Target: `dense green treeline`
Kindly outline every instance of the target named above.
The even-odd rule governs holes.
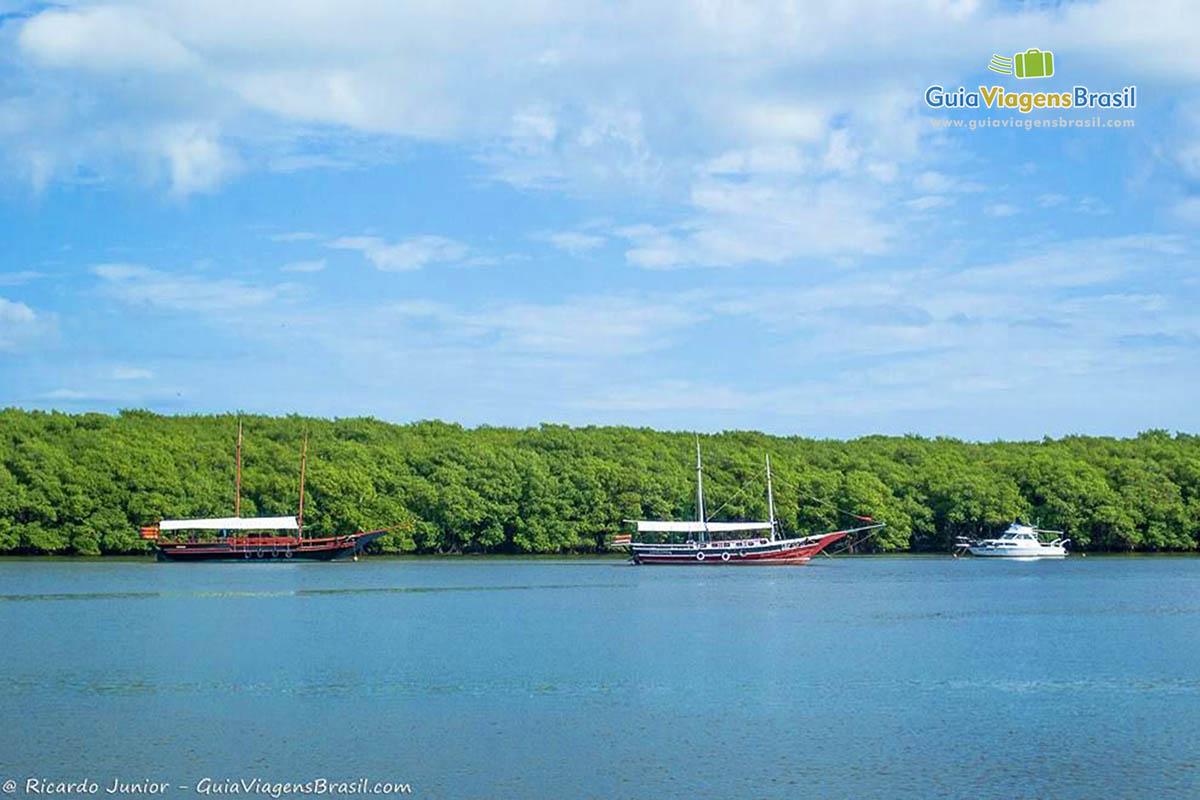
[[[691,434],[628,428],[542,426],[536,429],[476,428],[434,422],[394,425],[374,420],[244,416],[243,515],[295,514],[298,496],[300,439],[310,434],[305,529],[341,532],[409,523],[380,541],[385,552],[555,552],[589,549],[627,518],[691,519],[694,515],[694,441]],[[1097,550],[1195,550],[1200,532],[1200,436],[1150,431],[1131,439],[1077,437],[1031,442],[966,443],[950,439],[875,436],[849,441],[784,438],[743,431],[702,437],[708,510],[717,519],[766,518],[762,456],[771,453],[778,513],[785,530],[807,532],[847,526],[835,507],[871,515],[889,524],[866,548],[881,550],[946,550],[957,535],[995,532],[1018,516],[1066,531],[1076,547]],[[79,415],[0,410],[0,552],[97,554],[144,551],[136,528],[164,517],[227,516],[233,512],[235,416],[164,416],[138,411]]]

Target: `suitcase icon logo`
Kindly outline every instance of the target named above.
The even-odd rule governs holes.
[[[997,73],[1013,75],[1019,79],[1052,77],[1054,73],[1054,60],[1052,51],[1045,51],[1032,47],[1023,53],[1018,53],[1010,58],[993,54],[988,68]]]

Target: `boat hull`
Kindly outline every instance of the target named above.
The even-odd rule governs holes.
[[[960,536],[956,541],[957,553],[968,552],[977,557],[992,558],[1003,558],[1019,560],[1032,560],[1048,558],[1064,558],[1067,554],[1066,546],[1071,540],[1063,538],[1057,538],[1052,541],[1041,540],[1041,534],[1060,534],[1064,532],[1040,529],[1015,520],[1000,537],[984,539],[972,539]]]
[[[834,542],[846,536],[848,532],[837,532],[818,537],[775,541],[763,540],[754,540],[746,542],[714,542],[667,545],[636,543],[630,544],[632,561],[639,565],[716,566],[749,566],[802,565]]]
[[[999,548],[983,546],[972,546],[967,548],[972,555],[977,557],[1017,559],[1026,560],[1053,558],[1065,558],[1067,554],[1065,548],[1058,546],[1047,546],[1036,548]]]
[[[257,563],[296,561],[330,561],[356,557],[370,543],[387,532],[382,530],[336,537],[313,539],[298,539],[293,537],[249,538],[238,538],[213,541],[160,541],[156,543],[158,560],[176,562],[222,561],[230,562]]]

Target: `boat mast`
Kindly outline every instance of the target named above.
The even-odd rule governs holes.
[[[701,454],[699,439],[697,433],[696,438],[697,466],[697,521],[703,525],[703,530],[701,533],[701,541],[707,540],[707,521],[705,517],[703,494],[702,469]]]
[[[240,500],[241,472],[242,460],[241,456],[242,444],[242,424],[239,417],[238,424],[238,431],[236,449],[236,468],[235,491],[235,517],[240,517]]]
[[[308,437],[306,432],[303,437],[300,467],[300,491],[297,538],[302,540],[304,510],[305,482],[305,475],[307,444]]]
[[[768,453],[766,457],[767,493],[769,512],[769,520],[771,528],[770,532],[771,540],[774,541],[776,537],[776,524],[772,482],[771,475],[770,458]]]

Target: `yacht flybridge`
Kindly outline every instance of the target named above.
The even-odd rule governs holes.
[[[766,459],[767,494],[769,518],[766,522],[715,522],[707,520],[704,509],[703,474],[700,448],[697,440],[697,517],[695,521],[664,521],[630,520],[625,521],[635,526],[639,540],[645,534],[687,535],[687,540],[681,543],[661,543],[645,541],[632,541],[632,537],[620,537],[619,545],[629,547],[633,563],[644,565],[762,565],[803,564],[834,542],[855,533],[884,527],[883,523],[876,523],[871,517],[854,517],[871,525],[802,537],[780,537],[775,514],[769,454]]]
[[[977,540],[961,537],[956,541],[957,554],[969,551],[972,555],[984,557],[1001,557],[1025,559],[1048,558],[1061,558],[1067,556],[1066,545],[1070,540],[1061,537],[1062,531],[1045,530],[1015,521],[999,538]],[[1042,541],[1041,534],[1059,535],[1051,541]]]

